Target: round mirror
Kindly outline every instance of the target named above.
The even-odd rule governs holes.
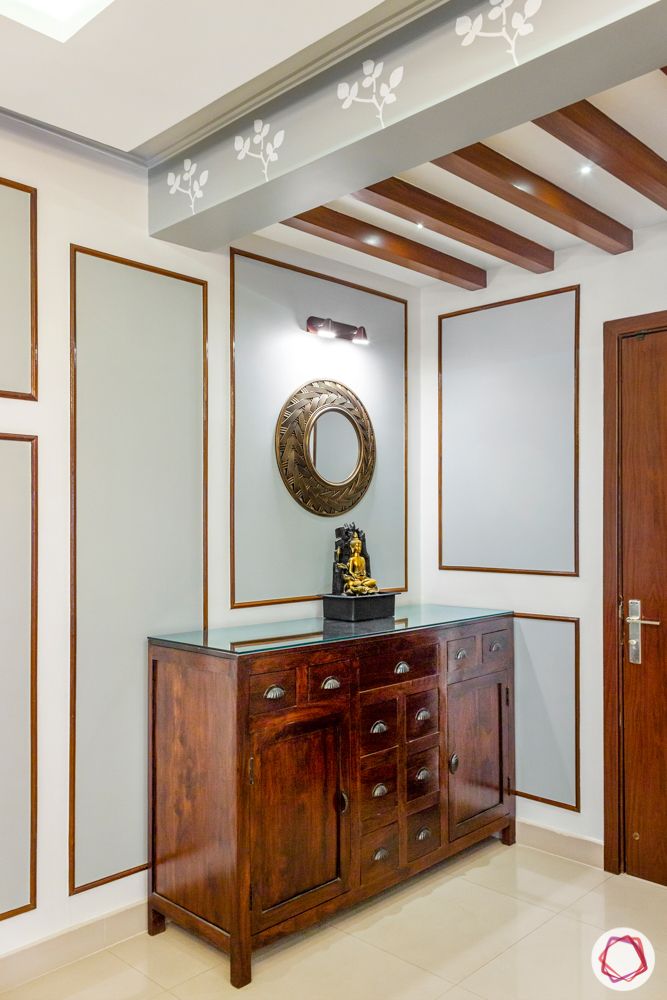
[[[317,416],[311,427],[309,441],[309,451],[312,464],[318,475],[325,481],[334,485],[345,483],[353,476],[358,467],[360,459],[360,444],[358,435],[352,420],[342,411],[334,409],[326,409]]]
[[[374,473],[376,458],[375,436],[370,418],[362,402],[350,388],[332,380],[317,380],[301,386],[288,398],[278,417],[275,436],[276,459],[283,482],[297,503],[314,514],[331,517],[350,511],[358,504],[368,489]]]

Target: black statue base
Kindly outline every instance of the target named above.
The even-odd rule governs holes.
[[[358,622],[379,619],[393,618],[395,611],[395,593],[382,593],[357,596],[351,596],[332,594],[323,596],[323,615],[325,619],[349,622]]]

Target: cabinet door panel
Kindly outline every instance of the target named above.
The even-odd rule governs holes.
[[[450,842],[508,813],[506,780],[509,774],[508,711],[506,704],[509,679],[508,672],[504,671],[450,685],[448,691],[449,828]]]
[[[349,793],[350,742],[346,713],[339,711],[305,720],[292,721],[283,727],[256,731],[253,742],[254,780],[251,799],[253,920],[255,930],[263,929],[331,898],[347,890],[350,864],[350,812],[346,801]]]

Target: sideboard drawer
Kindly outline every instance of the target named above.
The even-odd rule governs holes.
[[[365,884],[382,879],[396,871],[399,866],[399,833],[398,826],[396,823],[381,828],[363,836],[361,843],[361,883]]]
[[[407,740],[411,741],[437,732],[439,728],[439,695],[437,687],[430,690],[409,695],[406,700],[406,732]]]
[[[254,675],[250,679],[250,715],[256,715],[279,711],[296,705],[296,677],[294,669]]]
[[[398,707],[396,697],[379,702],[362,705],[360,719],[360,755],[372,754],[396,746],[398,742]]]
[[[509,665],[511,658],[511,654],[512,644],[509,629],[504,629],[482,634],[482,659],[485,666],[501,669]]]
[[[479,665],[479,649],[478,645],[479,637],[473,634],[447,641],[447,648],[448,673],[463,676],[475,672]]]
[[[398,769],[397,764],[397,750],[392,750],[363,759],[361,769],[361,814],[362,820],[370,819],[393,811],[396,807],[398,799],[397,790]]]
[[[308,667],[308,701],[318,701],[349,694],[351,684],[350,671],[348,664],[344,662],[312,666]]]
[[[439,848],[441,842],[440,831],[440,810],[438,805],[417,813],[408,817],[408,862],[413,861]]]
[[[407,681],[436,674],[438,669],[438,646],[432,643],[427,645],[415,646],[378,655],[365,657],[360,660],[360,688],[364,690]]]
[[[439,788],[439,746],[413,754],[407,759],[407,797],[409,801],[416,799],[433,792],[437,792]]]

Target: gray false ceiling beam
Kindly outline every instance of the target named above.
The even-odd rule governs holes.
[[[548,133],[663,208],[667,209],[667,162],[655,152],[588,101],[583,100],[545,116],[535,119],[535,124]]]
[[[369,224],[326,207],[319,207],[286,220],[284,224],[301,231],[421,273],[448,283],[470,290],[478,290],[486,287],[486,272],[481,268],[396,234]]]
[[[432,161],[438,166],[524,210],[612,254],[625,252],[633,249],[633,234],[630,229],[561,188],[485,145],[478,143]]]
[[[425,228],[478,250],[536,273],[544,273],[554,269],[554,254],[552,250],[422,189],[397,178],[390,178],[354,193],[354,197],[360,201],[415,224],[422,224]]]

